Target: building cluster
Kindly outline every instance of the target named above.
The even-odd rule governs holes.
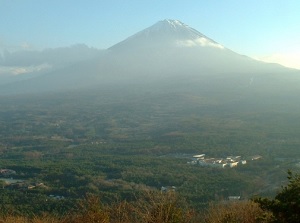
[[[216,167],[223,168],[227,167],[231,168],[235,167],[239,165],[243,165],[247,163],[247,161],[241,159],[241,156],[229,156],[225,158],[205,158],[205,154],[200,154],[202,155],[194,155],[191,162],[190,160],[188,163],[188,164],[204,166]]]
[[[13,175],[17,174],[16,173],[16,171],[9,169],[0,169],[0,175],[5,177]]]
[[[49,199],[50,198],[57,200],[61,200],[66,198],[64,196],[56,195],[49,195]]]
[[[18,190],[24,191],[29,190],[31,190],[39,188],[47,188],[47,186],[42,183],[29,183],[25,181],[21,180],[17,180],[19,181],[12,183],[8,183],[8,185],[6,187],[7,189]]]
[[[162,186],[161,188],[161,192],[175,192],[176,191],[176,187],[174,186]]]

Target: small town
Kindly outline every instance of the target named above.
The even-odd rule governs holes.
[[[232,168],[236,167],[239,165],[243,165],[247,164],[247,160],[246,159],[242,159],[241,156],[228,156],[225,158],[206,158],[204,153],[199,155],[195,155],[192,157],[192,161],[188,161],[187,164],[196,165],[213,167],[222,168],[228,168],[226,167]],[[262,158],[260,155],[257,155],[249,157],[249,160],[257,160]]]

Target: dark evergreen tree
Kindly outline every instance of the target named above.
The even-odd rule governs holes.
[[[300,174],[294,174],[290,171],[288,171],[288,176],[289,182],[287,186],[283,187],[281,191],[276,195],[274,199],[262,198],[257,198],[253,200],[259,204],[262,209],[266,211],[270,211],[273,215],[271,221],[271,222],[282,223],[300,223]]]

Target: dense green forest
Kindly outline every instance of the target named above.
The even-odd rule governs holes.
[[[46,212],[64,214],[76,208],[77,203],[88,194],[100,195],[102,203],[111,203],[118,200],[135,201],[146,191],[160,191],[162,187],[176,187],[175,193],[183,197],[190,206],[196,210],[207,208],[209,203],[227,200],[229,196],[239,196],[243,200],[247,200],[257,195],[273,196],[286,181],[286,169],[297,170],[300,166],[299,147],[300,115],[298,103],[266,97],[262,100],[246,92],[242,97],[233,93],[226,95],[216,91],[212,94],[199,93],[194,89],[173,92],[153,89],[125,89],[121,88],[117,90],[105,89],[57,94],[22,96],[4,96],[0,98],[0,169],[12,170],[16,173],[0,176],[0,210],[2,215],[6,213],[32,215]],[[187,164],[195,154],[205,154],[210,157],[240,156],[247,161],[247,165],[239,165],[234,168],[218,168]],[[262,156],[260,160],[250,160],[255,155]]]

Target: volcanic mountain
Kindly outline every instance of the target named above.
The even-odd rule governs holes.
[[[184,47],[201,46],[205,46],[214,47],[222,49],[224,48],[223,46],[210,39],[201,33],[185,24],[177,20],[164,20],[158,22],[152,26],[146,29],[141,31],[108,49],[113,50],[121,50],[141,48],[158,47],[165,48],[166,46],[171,47]]]
[[[211,83],[215,81],[233,83],[249,83],[253,84],[255,79],[264,77],[266,82],[273,75],[277,76],[283,73],[294,73],[295,71],[276,64],[269,64],[258,61],[234,52],[185,24],[177,20],[163,20],[137,33],[107,49],[104,53],[88,60],[75,63],[28,80],[15,83],[2,87],[1,92],[18,93],[54,91],[52,92],[80,89],[86,89],[110,85],[136,84],[165,83],[175,82],[178,84],[185,82],[192,82]],[[292,81],[298,78],[291,74]]]
[[[197,76],[209,73],[228,73],[271,72],[275,72],[285,69],[281,66],[272,64],[267,64],[236,53],[225,47],[185,24],[177,20],[171,20],[167,19],[159,22],[150,27],[143,30],[108,49],[108,53],[118,65],[126,66],[127,63],[133,74],[135,71],[140,75],[146,73],[152,76],[158,74],[162,76],[177,75],[181,76],[182,74],[195,75]],[[137,70],[133,69],[135,66]]]

